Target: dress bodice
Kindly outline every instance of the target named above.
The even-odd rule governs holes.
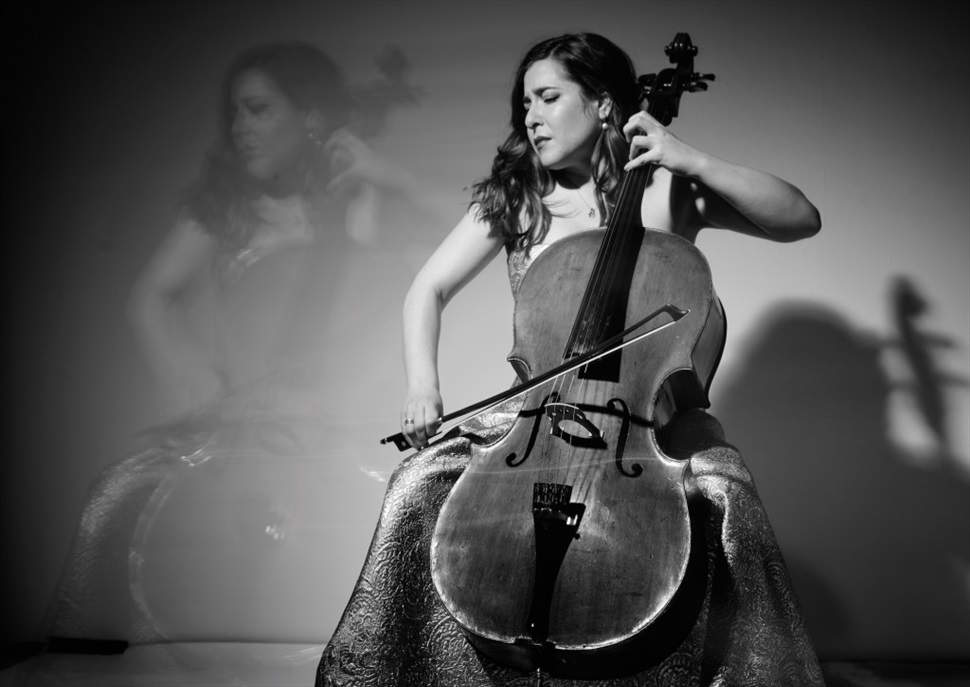
[[[524,248],[518,248],[514,247],[510,249],[507,254],[507,265],[510,284],[513,295],[517,293],[520,284],[529,267],[538,255],[552,244],[539,244]]]
[[[513,295],[517,294],[520,283],[528,269],[537,257],[546,249],[555,244],[551,243],[549,244],[537,244],[530,247],[509,247],[507,251],[507,265],[510,284]],[[647,229],[647,231],[661,231],[656,229]]]

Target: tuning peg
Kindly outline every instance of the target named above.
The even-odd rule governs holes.
[[[689,92],[695,92],[706,91],[708,88],[706,81],[711,81],[715,80],[715,74],[705,74],[693,73],[690,78],[688,84],[685,89]]]

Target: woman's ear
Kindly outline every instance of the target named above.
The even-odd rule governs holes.
[[[598,111],[598,116],[601,121],[606,121],[612,111],[613,103],[612,99],[607,95],[604,94],[599,100]]]
[[[308,134],[315,134],[321,138],[325,138],[326,130],[326,119],[318,110],[314,109],[306,113],[305,124]]]

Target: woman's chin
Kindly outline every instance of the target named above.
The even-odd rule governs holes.
[[[248,177],[254,182],[259,183],[266,183],[272,181],[277,175],[277,170],[271,165],[264,160],[255,159],[243,163],[243,170]]]

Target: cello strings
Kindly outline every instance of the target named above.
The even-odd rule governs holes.
[[[595,314],[603,312],[614,294],[608,287],[610,268],[622,255],[624,248],[633,249],[630,233],[639,227],[639,208],[642,192],[631,191],[631,187],[640,184],[642,189],[653,170],[654,163],[632,169],[623,175],[616,205],[607,223],[606,230],[581,302],[576,326],[570,335],[563,361],[569,356],[584,353],[604,337],[602,322]],[[585,398],[587,390],[595,380],[580,379],[581,368],[565,379],[556,381],[550,393],[559,402],[565,403],[569,399]],[[557,449],[554,463],[557,482],[564,483],[570,472],[570,462],[562,459],[563,448],[556,441]],[[594,407],[602,405],[603,399],[599,397],[603,385],[596,383],[592,399]],[[572,445],[571,438],[564,442]],[[601,196],[597,187],[597,199]],[[568,427],[574,429],[575,423]]]
[[[632,227],[640,227],[634,221],[637,215],[639,194],[630,192],[630,187],[639,182],[643,175],[643,168],[636,168],[623,176],[618,203],[610,219],[588,283],[578,317],[580,326],[570,341],[570,354],[582,353],[594,346],[603,338],[602,326],[596,326],[600,321],[588,314],[602,312],[614,294],[608,287],[609,267],[622,257],[619,253],[630,243]],[[604,399],[602,395],[603,386],[594,380],[580,380],[578,370],[569,380],[568,386],[569,398],[585,398],[591,395],[592,406],[602,406]],[[568,475],[575,470],[580,472],[580,476],[590,474],[583,468],[585,460],[564,461],[560,458],[554,462]],[[590,449],[580,450],[580,455],[588,457]],[[579,381],[582,393],[576,394],[576,381]],[[565,381],[559,390],[565,392]],[[589,387],[593,387],[593,394],[588,393]]]

